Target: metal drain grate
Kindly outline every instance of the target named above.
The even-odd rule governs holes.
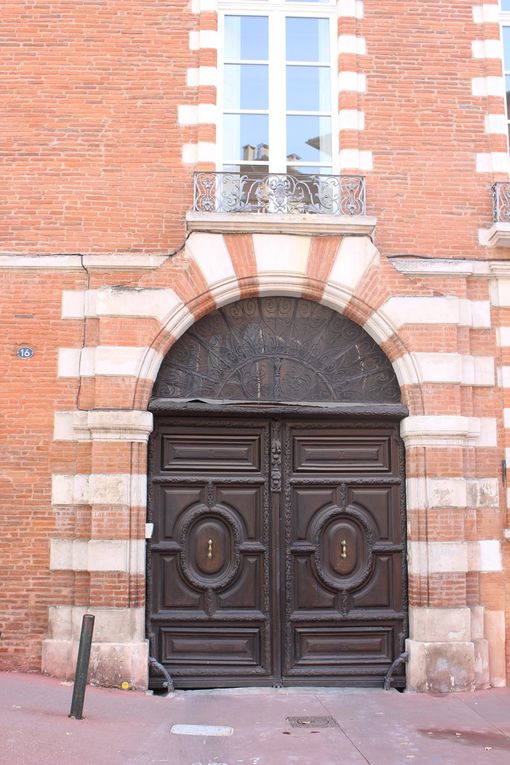
[[[337,722],[332,716],[317,716],[313,717],[286,717],[292,728],[322,728],[339,727]]]

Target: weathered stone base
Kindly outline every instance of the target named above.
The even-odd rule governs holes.
[[[475,651],[473,642],[448,643],[434,642],[420,642],[412,640],[406,640],[406,647],[408,654],[407,677],[407,688],[411,691],[440,693],[458,691],[469,691],[475,689]]]
[[[489,687],[489,647],[484,635],[484,609],[480,607],[472,608],[410,608],[410,630],[411,638],[405,642],[408,653],[407,678],[407,686],[409,690],[424,692],[449,692],[479,689]]]
[[[89,671],[89,682],[108,687],[118,687],[124,682],[137,689],[146,689],[148,685],[148,642],[144,637],[144,616],[143,609],[89,609],[63,606],[49,608],[49,637],[43,641],[42,654],[42,673],[69,680],[74,678],[81,626],[82,615],[89,612],[96,617]]]

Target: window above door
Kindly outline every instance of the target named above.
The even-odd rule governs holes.
[[[218,70],[216,144],[217,149],[216,172],[195,172],[194,209],[187,217],[189,230],[290,232],[295,233],[372,234],[376,221],[366,215],[365,178],[359,175],[340,175],[338,95],[338,10],[336,0],[218,0]]]
[[[220,82],[218,102],[222,116],[218,129],[219,160],[217,169],[230,172],[242,172],[308,174],[333,174],[338,171],[338,133],[336,99],[336,4],[328,2],[299,2],[287,0],[263,0],[259,2],[223,2],[220,6],[219,29],[222,45],[219,50]]]

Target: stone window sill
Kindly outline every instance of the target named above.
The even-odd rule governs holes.
[[[220,213],[188,212],[186,218],[188,232],[195,231],[217,233],[247,233],[290,234],[307,236],[322,235],[347,235],[372,236],[375,230],[377,219],[373,216],[359,215],[349,216],[306,214]]]

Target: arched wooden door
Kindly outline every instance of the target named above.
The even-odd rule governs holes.
[[[172,348],[159,373],[152,405],[157,417],[150,447],[150,511],[155,530],[148,549],[148,627],[152,651],[181,687],[283,684],[346,684],[381,685],[389,666],[400,653],[407,633],[402,449],[398,434],[398,419],[404,413],[392,367],[375,343],[355,324],[321,305],[290,298],[264,298],[232,304],[201,320]]]

